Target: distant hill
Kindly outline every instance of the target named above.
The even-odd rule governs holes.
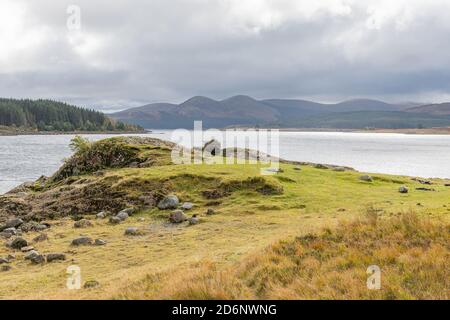
[[[112,119],[100,112],[69,105],[65,103],[49,100],[30,100],[6,99],[0,98],[0,126],[3,126],[2,131],[8,131],[3,129],[11,128],[11,131],[17,132],[24,131],[62,131],[66,132],[75,131],[138,131],[142,129],[134,125],[128,124]]]
[[[415,107],[406,109],[405,111],[409,112],[420,113],[425,113],[435,115],[450,115],[450,103],[443,103],[441,104],[434,104]]]
[[[230,126],[262,126],[308,128],[364,128],[368,127],[387,128],[409,128],[443,126],[450,126],[450,122],[447,116],[443,118],[429,112],[413,115],[409,105],[391,104],[380,101],[365,99],[351,100],[333,104],[325,104],[305,100],[287,99],[275,99],[257,100],[251,97],[239,95],[219,101],[204,97],[194,97],[178,105],[165,103],[151,104],[111,114],[113,118],[142,126],[148,128],[172,129],[177,128],[192,128],[194,120],[202,120],[204,128],[213,127],[220,128]]]

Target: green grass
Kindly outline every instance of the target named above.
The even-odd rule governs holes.
[[[444,225],[449,222],[450,204],[450,188],[444,186],[444,181],[433,180],[435,192],[416,191],[420,184],[407,177],[373,174],[374,182],[364,182],[357,179],[363,174],[352,171],[338,172],[305,166],[299,172],[290,164],[281,164],[283,172],[272,176],[260,176],[260,165],[161,165],[156,164],[146,168],[126,168],[106,169],[103,176],[89,175],[74,177],[73,190],[77,191],[78,185],[104,183],[109,190],[120,190],[131,199],[150,192],[165,194],[173,193],[179,196],[180,200],[194,202],[196,207],[188,214],[200,214],[201,224],[194,226],[181,225],[171,226],[166,223],[169,212],[151,208],[142,210],[121,225],[111,225],[105,220],[94,220],[94,227],[74,230],[71,218],[58,218],[48,232],[49,241],[33,244],[41,253],[62,252],[68,256],[68,261],[34,266],[22,260],[22,254],[18,253],[10,271],[0,273],[1,288],[0,298],[84,299],[135,298],[149,298],[162,296],[150,291],[160,286],[151,279],[165,278],[174,269],[182,270],[177,281],[181,281],[199,266],[211,266],[212,270],[226,270],[234,267],[282,239],[287,240],[319,231],[325,227],[334,231],[339,221],[353,220],[369,209],[382,218],[394,218],[406,212],[415,211],[419,217],[430,219]],[[101,284],[97,289],[66,290],[66,268],[73,264],[80,265],[83,281],[96,280]],[[277,291],[255,294],[255,286],[242,285],[242,277],[237,274],[235,279],[228,279],[244,291],[230,295],[225,290],[221,293],[225,297],[279,297]],[[108,241],[107,246],[74,248],[69,245],[72,239],[82,234]],[[145,231],[143,236],[132,238],[123,235],[127,226],[136,226]],[[204,194],[208,190],[223,190],[223,196],[217,199],[207,199]],[[399,194],[398,187],[405,184],[411,191],[407,194]],[[0,256],[4,256],[13,251],[0,245]],[[211,207],[218,213],[210,216],[205,215],[206,210]],[[25,234],[28,240],[32,239],[37,233]],[[310,297],[322,297],[316,292],[312,292]],[[142,290],[139,295],[130,293],[137,289]],[[166,291],[167,296],[179,296]],[[177,283],[173,281],[168,288]],[[290,293],[292,297],[301,297]]]

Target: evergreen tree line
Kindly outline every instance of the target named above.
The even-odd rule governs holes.
[[[142,128],[116,121],[97,111],[73,106],[65,103],[49,100],[34,100],[24,99],[24,100],[0,98],[0,126],[7,126],[18,127],[43,131],[136,131]]]

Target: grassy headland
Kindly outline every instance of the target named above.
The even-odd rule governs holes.
[[[285,162],[281,164],[281,171],[273,176],[260,176],[260,169],[264,164],[226,164],[175,165],[170,162],[171,143],[154,139],[130,138],[113,138],[87,145],[78,142],[78,152],[52,177],[27,184],[0,198],[0,223],[13,215],[27,221],[47,222],[52,226],[42,232],[24,232],[22,236],[43,255],[58,252],[66,255],[67,260],[34,265],[24,259],[24,252],[0,246],[0,256],[15,255],[8,265],[12,268],[0,274],[2,286],[0,298],[83,299],[138,299],[155,298],[208,299],[213,298],[306,299],[319,298],[342,299],[398,298],[417,299],[449,299],[448,269],[450,242],[449,236],[450,191],[449,182],[437,179],[424,182],[407,177],[374,174],[371,181],[361,181],[362,173],[346,169]],[[168,194],[175,194],[183,202],[192,202],[194,206],[186,215],[198,215],[201,223],[193,225],[168,223],[167,219],[171,211],[157,209],[158,202]],[[94,288],[66,289],[66,267],[77,264],[81,269],[82,282],[94,280],[100,284]],[[101,211],[108,211],[112,214],[131,206],[138,211],[120,224],[112,224],[106,219],[96,219],[94,215]],[[378,292],[366,289],[366,268],[374,264],[380,266],[382,273],[382,288]],[[107,241],[105,246],[70,246],[71,240],[82,235]],[[74,228],[74,221],[83,217],[92,223],[85,228]],[[141,230],[138,236],[124,236],[125,229],[132,226]],[[49,240],[37,242],[30,240],[44,232]],[[407,186],[409,193],[399,193],[400,186]],[[206,214],[208,209],[213,209],[214,214]]]

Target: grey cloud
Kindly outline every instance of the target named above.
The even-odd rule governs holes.
[[[379,1],[340,1],[352,10],[341,12],[327,8],[327,0],[315,14],[305,14],[311,9],[297,5],[298,14],[289,9],[296,1],[281,1],[259,0],[268,6],[241,12],[235,1],[222,0],[124,1],[77,1],[82,13],[82,30],[77,36],[66,29],[66,8],[72,1],[37,0],[32,2],[18,1],[26,7],[28,20],[24,24],[26,30],[43,30],[43,37],[38,44],[29,46],[27,54],[13,55],[10,59],[18,68],[3,65],[5,70],[0,70],[0,96],[33,97],[50,97],[106,110],[120,109],[149,102],[163,101],[178,102],[195,95],[205,95],[214,98],[223,98],[237,94],[246,94],[261,98],[313,98],[324,101],[361,97],[379,98],[389,100],[412,100],[422,97],[437,100],[450,96],[450,45],[447,40],[450,27],[445,10],[450,8],[444,1],[398,1],[403,5],[392,8],[378,7]],[[378,10],[372,26],[367,24],[373,6]],[[268,21],[263,17],[274,15]]]

